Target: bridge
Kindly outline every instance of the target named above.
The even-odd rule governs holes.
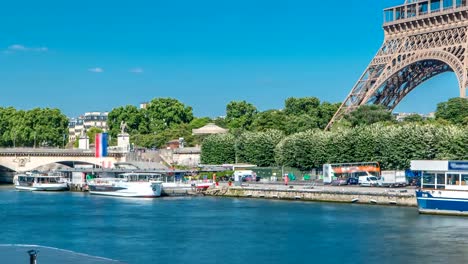
[[[383,105],[392,111],[405,96],[422,83],[440,74],[447,72],[453,72],[458,78],[460,97],[466,98],[466,91],[468,84],[468,5],[467,0],[406,0],[404,4],[389,8],[384,10],[384,22],[383,26],[385,37],[382,46],[329,123],[327,129],[331,127],[334,122],[338,121],[361,105],[370,104]]]
[[[93,150],[57,149],[46,149],[24,148],[17,148],[13,149],[0,149],[0,182],[5,181],[10,181],[11,175],[16,172],[24,172],[32,170],[57,166],[61,166],[73,168],[78,165],[91,165],[97,168],[112,168],[117,163],[122,162],[126,162],[126,153],[120,152],[109,152],[108,157],[96,158]]]

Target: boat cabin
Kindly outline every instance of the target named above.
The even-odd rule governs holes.
[[[158,180],[161,178],[161,174],[147,173],[122,173],[124,174],[119,174],[114,178],[125,180],[129,182],[145,182]]]
[[[411,162],[411,171],[421,171],[421,187],[425,189],[436,189],[459,190],[468,190],[468,161],[438,161],[416,160]]]

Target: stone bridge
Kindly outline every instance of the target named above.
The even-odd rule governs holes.
[[[14,149],[0,149],[0,174],[7,172],[22,172],[29,171],[43,167],[57,165],[61,165],[71,167],[75,167],[75,165],[92,165],[98,167],[104,167],[109,168],[114,167],[115,163],[126,161],[126,153],[118,152],[109,152],[109,157],[96,158],[93,150],[56,149],[44,149],[22,148],[18,148]]]

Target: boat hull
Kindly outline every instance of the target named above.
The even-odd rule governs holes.
[[[134,184],[130,183],[124,183],[120,184],[107,185],[99,184],[89,184],[88,186],[90,194],[107,196],[122,197],[149,198],[160,197],[162,190],[162,185],[159,183],[138,183]]]
[[[436,190],[417,190],[416,194],[419,212],[425,214],[431,214],[454,215],[461,215],[468,216],[468,191],[458,191]]]
[[[29,186],[15,185],[15,188],[18,190],[33,191],[64,191],[68,190],[68,185],[65,183],[61,184],[48,184],[34,185],[36,184]]]

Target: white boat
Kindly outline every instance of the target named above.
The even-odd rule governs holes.
[[[29,172],[24,174],[18,174],[14,176],[14,180],[15,188],[19,190],[38,191],[63,191],[68,190],[68,184],[66,180],[62,175],[56,174],[47,174],[35,172]]]
[[[421,188],[415,192],[420,213],[429,214],[464,215],[468,216],[468,161],[411,161],[411,169],[414,171],[421,171]]]
[[[96,178],[88,182],[88,189],[91,194],[100,195],[124,197],[145,197],[149,198],[161,196],[162,188],[162,182],[157,180],[157,174],[141,173],[126,173],[117,175],[115,178]]]

